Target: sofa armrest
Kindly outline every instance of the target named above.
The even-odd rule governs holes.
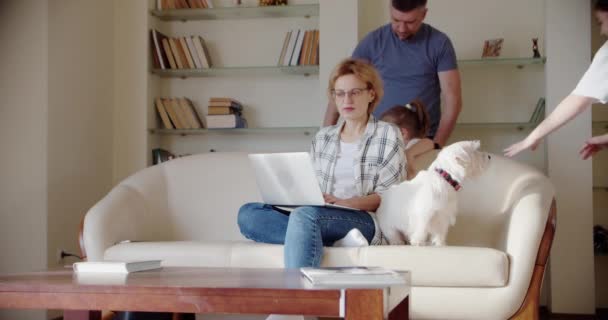
[[[112,190],[86,213],[82,223],[80,244],[82,254],[85,255],[88,261],[96,261],[103,260],[105,250],[110,247],[121,241],[139,239],[141,232],[142,225],[141,220],[145,216],[146,210],[146,204],[144,198],[134,189],[125,185],[119,185]]]
[[[505,251],[508,255],[510,260],[509,273],[509,289],[512,293],[509,297],[518,303],[529,300],[538,301],[542,276],[553,239],[555,227],[556,213],[553,187],[547,179],[543,178],[534,181],[521,190],[520,197],[514,201],[509,221],[507,227],[505,242]],[[533,276],[537,271],[541,272],[535,276],[535,282]]]

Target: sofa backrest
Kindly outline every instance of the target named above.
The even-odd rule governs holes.
[[[136,190],[145,199],[147,214],[140,222],[150,227],[144,228],[146,234],[140,235],[142,241],[148,238],[171,240],[242,240],[237,224],[237,214],[241,205],[248,202],[261,201],[251,166],[246,153],[206,153],[172,160],[156,166],[145,169],[125,180],[120,184]],[[552,188],[546,177],[534,168],[500,156],[493,155],[488,168],[480,177],[464,182],[460,192],[459,213],[455,226],[450,229],[448,240],[449,245],[466,245],[502,248],[513,202],[524,194],[547,188]],[[421,161],[431,162],[432,156]]]
[[[491,155],[491,159],[487,168],[481,176],[465,181],[460,191],[459,204],[459,210],[455,226],[450,229],[448,237],[448,243],[454,245],[482,246],[496,248],[502,250],[506,244],[506,238],[513,208],[522,198],[533,195],[538,195],[543,207],[549,208],[554,194],[553,187],[548,178],[538,170],[528,165],[497,155]],[[547,215],[548,211],[541,214]]]
[[[237,214],[241,205],[248,202],[261,201],[253,173],[246,153],[205,153],[176,159],[142,170],[121,183],[138,190],[150,205],[148,209],[150,219],[155,219],[157,222],[150,222],[151,228],[144,228],[152,233],[147,235],[140,235],[142,241],[147,238],[156,239],[161,235],[163,240],[242,240],[237,224]],[[162,230],[158,230],[159,220]]]

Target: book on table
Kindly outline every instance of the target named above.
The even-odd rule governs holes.
[[[123,274],[134,272],[152,270],[161,268],[161,260],[145,260],[143,261],[132,261],[128,262],[118,261],[95,261],[77,262],[73,264],[74,273],[114,273]]]
[[[315,268],[301,268],[300,270],[303,276],[307,278],[313,285],[351,285],[355,286],[362,285],[398,285],[405,284],[406,280],[399,272],[381,267],[371,267],[353,266],[351,267],[337,267]]]

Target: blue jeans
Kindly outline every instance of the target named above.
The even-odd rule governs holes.
[[[262,203],[247,203],[240,208],[238,216],[238,224],[241,232],[246,238],[259,242],[274,244],[284,244],[284,262],[286,268],[313,267],[320,267],[323,250],[323,246],[331,246],[336,241],[341,239],[353,228],[358,228],[370,244],[375,232],[375,226],[372,218],[366,211],[352,211],[323,207],[304,206],[296,208],[290,213],[277,209],[270,205]]]

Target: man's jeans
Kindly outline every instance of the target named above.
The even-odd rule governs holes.
[[[323,207],[304,206],[296,208],[290,213],[284,211],[263,203],[247,203],[240,208],[238,216],[238,223],[241,233],[249,239],[259,242],[274,244],[284,244],[284,260],[286,268],[313,267],[320,267],[323,251],[323,246],[331,246],[334,242],[343,238],[353,228],[358,228],[370,244],[375,232],[375,226],[372,218],[366,211],[353,211]]]

